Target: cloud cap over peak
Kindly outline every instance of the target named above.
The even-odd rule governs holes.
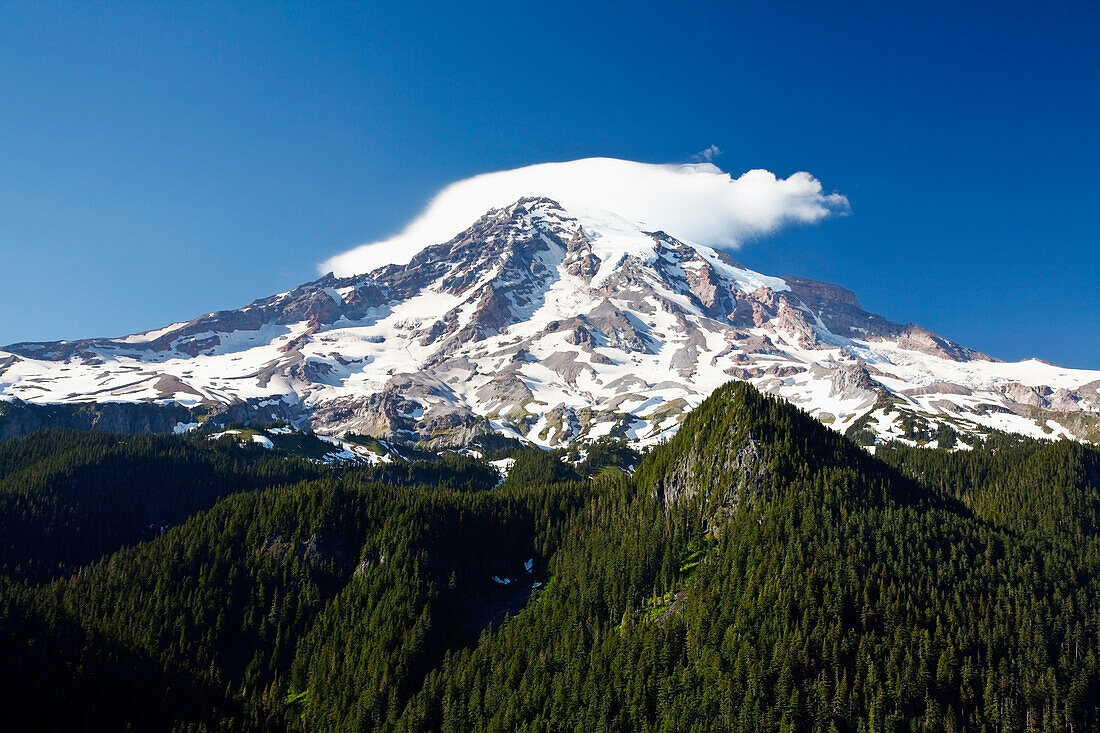
[[[397,235],[380,241],[364,244],[322,262],[318,270],[344,276],[368,272],[386,264],[403,264],[425,247],[452,239],[490,209],[506,206],[525,196],[544,196],[559,202],[569,213],[609,212],[649,230],[662,230],[679,239],[708,246],[734,249],[749,238],[769,233],[791,223],[813,224],[831,215],[848,213],[848,198],[838,193],[825,194],[819,180],[803,171],[782,179],[763,169],[749,170],[736,179],[710,162],[683,164],[653,164],[608,158],[589,158],[566,162],[546,163],[479,175],[449,185],[433,198],[424,211]]]

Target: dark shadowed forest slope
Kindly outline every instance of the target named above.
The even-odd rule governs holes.
[[[692,413],[673,439],[640,459],[609,441],[574,455],[508,448],[516,463],[503,483],[485,461],[465,457],[371,468],[332,468],[202,439],[47,432],[0,444],[0,518],[4,531],[0,592],[0,695],[11,729],[34,730],[558,730],[1083,731],[1100,729],[1100,586],[1100,460],[1091,448],[995,436],[975,450],[953,453],[885,446],[872,455],[788,405],[740,383],[724,386]]]

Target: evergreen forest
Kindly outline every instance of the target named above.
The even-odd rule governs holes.
[[[556,453],[505,442],[476,454],[451,453],[377,465],[334,465],[201,435],[123,435],[54,428],[0,442],[0,729],[15,731],[805,731],[869,733],[892,731],[1100,731],[1100,451],[1078,443],[1039,441],[998,434],[957,451],[879,444],[873,454],[788,404],[731,382],[692,412],[672,439],[641,454],[612,438]],[[490,462],[514,458],[506,477]]]

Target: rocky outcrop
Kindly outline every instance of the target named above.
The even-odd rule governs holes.
[[[940,357],[947,360],[958,361],[983,360],[988,361],[993,360],[989,356],[973,350],[968,349],[936,335],[926,329],[909,323],[898,336],[898,348],[915,351]]]
[[[784,280],[790,289],[791,295],[799,301],[822,322],[831,333],[850,338],[891,338],[900,333],[903,327],[864,310],[855,295],[850,290],[836,285],[798,277],[786,276]]]
[[[607,346],[627,352],[638,351],[649,354],[655,353],[655,342],[647,333],[648,329],[637,317],[633,317],[618,308],[605,298],[595,309],[586,314],[585,319],[603,337],[603,341]]]
[[[248,400],[236,402],[223,407],[210,418],[215,425],[242,424],[266,424],[276,422],[283,422],[296,425],[309,421],[303,406],[295,400],[264,398],[253,398]]]
[[[162,405],[143,403],[121,403],[117,402],[87,403],[76,405],[38,405],[21,402],[0,404],[0,440],[21,436],[43,428],[64,428],[128,434],[143,433],[172,433],[178,424],[194,422],[191,411],[181,405]]]
[[[694,305],[709,317],[721,321],[726,321],[735,308],[735,299],[732,291],[726,285],[710,263],[694,248],[678,241],[663,232],[650,233],[654,240],[656,256],[654,267],[662,276],[663,280],[678,292],[690,298]]]
[[[887,391],[883,385],[875,380],[864,362],[858,361],[851,364],[842,364],[831,370],[829,378],[831,386],[830,396],[848,399],[857,398],[876,399],[885,395]]]
[[[675,462],[653,488],[654,497],[666,507],[695,498],[701,490],[708,493],[703,499],[708,502],[715,501],[727,508],[735,507],[742,501],[750,501],[762,497],[769,474],[761,459],[760,445],[751,434],[739,447],[732,447],[722,455],[705,455],[698,450],[698,446]],[[728,479],[720,486],[713,486],[698,479],[697,465],[702,461],[708,462],[708,473],[724,475]]]
[[[900,393],[906,396],[920,396],[942,394],[964,395],[968,396],[973,394],[973,390],[965,386],[949,382],[938,381],[928,385],[902,390]]]

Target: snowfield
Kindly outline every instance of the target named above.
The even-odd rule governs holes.
[[[450,242],[426,247],[406,263],[344,278],[327,277],[241,308],[118,339],[12,345],[0,350],[0,397],[36,403],[103,401],[201,403],[262,423],[278,420],[334,437],[350,432],[433,446],[462,445],[482,432],[493,431],[546,447],[616,435],[644,447],[673,435],[684,415],[720,385],[735,378],[785,398],[842,433],[856,426],[878,437],[932,445],[939,424],[963,435],[995,429],[1039,437],[1097,440],[1100,414],[1100,371],[1068,369],[1036,360],[1002,363],[913,326],[894,324],[862,310],[852,293],[826,283],[770,277],[744,268],[723,252],[680,240],[622,216],[582,207],[570,211],[543,197],[489,211]],[[355,443],[333,442],[333,460],[386,460]],[[178,433],[198,426],[181,422]]]

